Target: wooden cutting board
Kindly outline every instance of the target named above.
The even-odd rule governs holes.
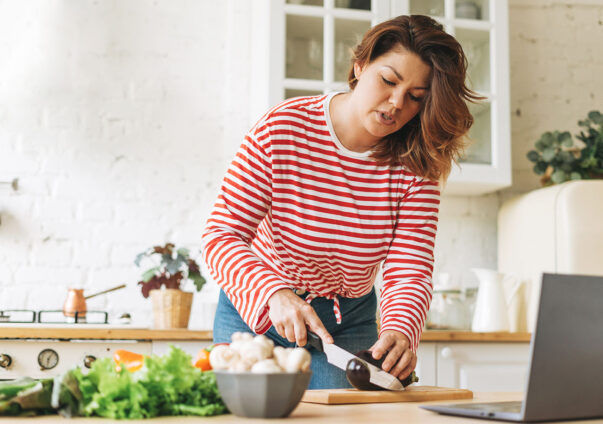
[[[327,404],[379,403],[448,400],[472,399],[474,394],[470,390],[429,386],[411,386],[402,391],[362,391],[355,389],[334,389],[306,390],[301,402]]]

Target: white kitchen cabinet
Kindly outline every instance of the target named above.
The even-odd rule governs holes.
[[[417,351],[417,364],[415,368],[415,372],[419,379],[418,385],[433,386],[437,386],[437,360],[436,343],[426,343],[424,342],[419,344]]]
[[[510,391],[524,391],[527,383],[527,377],[529,369],[529,343],[472,343],[458,342],[452,343],[440,342],[436,343],[422,342],[417,353],[418,361],[416,372],[420,379],[420,384],[469,389],[475,392]]]
[[[476,121],[469,134],[472,141],[459,168],[455,166],[444,190],[445,194],[476,195],[498,190],[511,184],[510,148],[508,26],[507,0],[253,0],[253,18],[250,114],[250,126],[271,107],[287,98],[302,95],[317,94],[346,89],[347,72],[350,65],[349,51],[371,26],[395,16],[406,14],[428,14],[444,25],[446,31],[454,35],[462,45],[469,61],[469,86],[488,99],[478,105],[469,105]]]

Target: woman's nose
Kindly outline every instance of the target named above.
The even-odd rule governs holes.
[[[400,90],[394,90],[391,95],[390,98],[390,103],[397,109],[401,109],[403,105],[404,101],[404,92]]]

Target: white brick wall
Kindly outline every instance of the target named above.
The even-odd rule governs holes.
[[[70,0],[0,0],[0,182],[19,177],[19,192],[0,185],[0,308],[60,309],[69,285],[82,285],[89,294],[125,282],[128,289],[89,300],[89,309],[107,309],[114,315],[131,311],[137,324],[146,325],[150,322],[150,301],[142,298],[135,284],[140,273],[131,262],[136,254],[150,245],[168,240],[198,249],[200,232],[212,205],[223,174],[247,127],[250,82],[249,77],[250,3],[236,0],[220,1]],[[473,266],[496,267],[496,215],[502,200],[518,192],[534,188],[538,184],[524,155],[544,130],[574,128],[590,109],[603,109],[603,58],[599,52],[603,33],[603,4],[599,1],[566,2],[542,0],[510,0],[510,33],[514,186],[509,190],[476,198],[444,197],[436,251],[436,271],[450,272],[457,281],[473,281],[468,269]],[[191,328],[207,327],[216,290],[209,287],[194,300]]]

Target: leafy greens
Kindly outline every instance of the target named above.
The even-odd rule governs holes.
[[[171,346],[168,355],[144,357],[144,365],[139,371],[131,372],[124,367],[118,372],[111,358],[101,358],[95,361],[86,375],[80,368],[75,368],[56,378],[38,381],[31,379],[24,379],[0,383],[0,415],[31,415],[58,412],[67,417],[80,415],[89,416],[98,416],[116,419],[131,419],[148,418],[163,415],[189,415],[210,416],[228,412],[218,392],[215,376],[211,371],[203,372],[192,365],[190,356],[180,349]]]

